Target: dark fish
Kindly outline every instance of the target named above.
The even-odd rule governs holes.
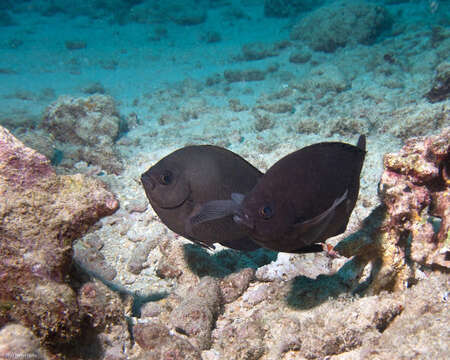
[[[255,186],[262,173],[245,160],[236,154],[223,148],[209,145],[202,145],[198,146],[188,146],[171,153],[141,175],[141,180],[148,199],[153,208],[165,225],[174,232],[194,242],[206,247],[213,247],[216,242],[233,249],[251,251],[261,247],[252,241],[243,228],[234,222],[231,215],[200,224],[192,229],[188,220],[196,214],[203,204],[213,200],[230,199],[232,193],[236,192],[246,194]]]
[[[190,220],[193,228],[209,220],[232,214],[235,222],[243,227],[257,244],[276,251],[299,253],[322,251],[322,242],[331,237],[344,232],[358,197],[360,177],[365,155],[365,136],[361,135],[356,146],[339,142],[327,142],[315,144],[291,153],[274,164],[247,195],[232,194],[232,200],[209,202]]]

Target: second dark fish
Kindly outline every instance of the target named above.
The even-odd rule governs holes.
[[[200,224],[193,229],[187,220],[193,217],[204,204],[213,200],[230,199],[232,193],[248,193],[256,184],[262,173],[241,157],[226,149],[210,145],[199,145],[197,146],[188,146],[175,151],[162,159],[142,174],[141,180],[148,199],[153,208],[164,224],[174,232],[196,243],[206,247],[213,247],[213,243],[219,243],[230,248],[249,251],[257,249],[261,247],[254,243],[243,228],[234,222],[231,215]]]

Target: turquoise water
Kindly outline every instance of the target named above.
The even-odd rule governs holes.
[[[261,41],[267,48],[278,41],[290,41],[292,29],[314,13],[319,7],[332,9],[336,1],[243,1],[95,1],[74,2],[62,1],[3,1],[0,11],[0,105],[0,123],[13,129],[23,123],[37,125],[46,106],[61,95],[86,96],[92,83],[100,83],[103,91],[112,96],[119,104],[118,109],[121,114],[136,112],[145,124],[152,121],[156,114],[167,110],[168,104],[151,98],[152,93],[180,87],[183,81],[198,82],[200,89],[193,89],[194,95],[202,97],[210,106],[225,107],[230,98],[239,98],[245,105],[254,106],[260,94],[274,92],[292,82],[299,82],[320,65],[335,65],[347,80],[345,92],[354,94],[352,102],[370,87],[373,92],[380,95],[382,104],[391,105],[395,102],[421,101],[420,96],[429,89],[437,65],[448,59],[449,1],[367,1],[361,3],[383,7],[388,21],[376,30],[371,16],[367,16],[368,28],[349,26],[355,31],[343,36],[345,43],[332,52],[311,51],[314,41],[295,40],[274,55],[258,60],[246,60],[242,52],[242,45]],[[275,64],[279,67],[263,81],[226,84],[223,79],[223,71],[237,69],[264,69]],[[299,47],[313,55],[306,63],[295,64],[288,61],[289,55]],[[322,22],[312,21],[310,31],[327,26],[326,22],[333,21],[333,16],[322,18]],[[363,31],[375,32],[368,41],[355,42],[354,37]],[[438,45],[433,44],[433,32],[437,26],[444,34]],[[221,83],[205,87],[206,79],[217,75]],[[395,84],[385,87],[386,72]],[[342,1],[347,6],[357,6],[362,2]],[[177,107],[190,98],[183,95],[177,102]],[[376,58],[385,56],[384,51],[390,57],[384,62]],[[394,63],[386,70],[381,69],[389,66],[391,56]],[[345,25],[335,33],[347,30]],[[306,92],[314,93],[313,89],[307,87]]]

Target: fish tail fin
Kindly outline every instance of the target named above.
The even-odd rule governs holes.
[[[361,149],[361,150],[366,151],[366,137],[363,133],[362,135],[360,135],[356,146]]]

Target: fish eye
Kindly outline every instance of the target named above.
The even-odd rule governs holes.
[[[160,181],[162,185],[168,185],[172,182],[173,178],[173,176],[171,172],[167,170],[163,172],[160,178]]]
[[[267,220],[268,219],[270,219],[273,215],[273,211],[271,207],[267,205],[265,206],[261,207],[259,212],[262,217]]]

